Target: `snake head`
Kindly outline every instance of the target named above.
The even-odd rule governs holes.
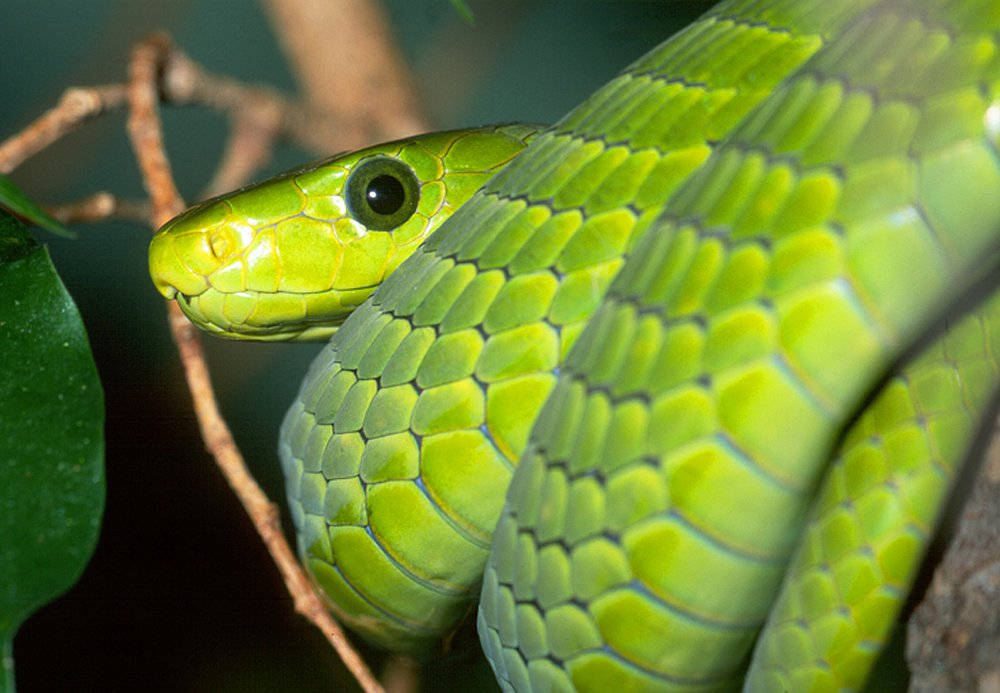
[[[508,125],[430,134],[380,145],[308,165],[264,182],[201,203],[168,222],[153,237],[149,251],[150,276],[163,297],[175,300],[189,319],[204,330],[228,338],[262,340],[307,340],[327,338],[417,246],[493,174],[517,155],[540,128],[526,125]]]

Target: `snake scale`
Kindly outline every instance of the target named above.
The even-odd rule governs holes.
[[[196,207],[164,227],[150,245],[150,269],[156,286],[201,326],[224,337],[255,339],[331,339],[315,360],[282,426],[280,453],[302,560],[336,613],[363,637],[391,650],[425,655],[474,608],[482,646],[504,690],[835,690],[860,688],[905,599],[948,490],[991,404],[998,378],[999,298],[990,297],[961,313],[953,302],[994,270],[1000,230],[1000,1],[979,0],[727,0],[641,58],[552,127],[504,126],[415,137],[316,164]]]

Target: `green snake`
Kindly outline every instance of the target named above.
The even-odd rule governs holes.
[[[332,339],[315,360],[282,426],[280,452],[301,559],[336,614],[367,640],[395,651],[427,655],[479,602],[477,624],[484,650],[504,690],[771,690],[859,689],[900,611],[949,488],[991,402],[998,377],[1000,298],[991,297],[959,316],[953,302],[994,269],[1000,230],[1000,1],[974,0],[728,0],[641,58],[550,129],[513,125],[420,136],[328,160],[197,206],[160,229],[149,250],[155,286],[205,330],[240,339]]]

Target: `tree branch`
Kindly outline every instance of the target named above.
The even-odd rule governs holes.
[[[70,224],[82,222],[95,222],[113,218],[124,219],[138,223],[148,224],[151,217],[151,208],[147,200],[131,200],[119,198],[106,191],[101,191],[79,200],[61,204],[47,206],[46,210],[56,219],[63,224]]]
[[[0,145],[0,172],[7,173],[89,119],[129,105],[127,128],[151,202],[123,201],[104,191],[75,202],[50,207],[55,216],[65,221],[98,220],[116,216],[145,221],[157,228],[184,209],[164,147],[159,114],[159,101],[177,105],[202,105],[225,113],[233,124],[225,152],[204,195],[211,196],[239,187],[269,160],[275,141],[288,138],[307,148],[325,153],[364,146],[377,139],[389,139],[427,129],[403,66],[377,8],[365,1],[339,0],[337,5],[301,0],[270,4],[278,32],[285,39],[310,98],[304,104],[288,99],[274,89],[246,84],[209,72],[173,46],[165,34],[156,34],[134,46],[127,84],[68,88],[56,106]],[[243,505],[272,556],[292,596],[296,610],[317,625],[366,692],[382,690],[312,586],[282,534],[278,510],[252,478],[216,403],[198,332],[173,303],[168,304],[168,322],[179,351],[205,445]],[[414,690],[417,683],[413,665],[389,667],[389,680],[393,690]],[[330,41],[331,26],[346,40]],[[327,69],[330,60],[337,61],[337,70]],[[363,45],[349,46],[354,39]]]
[[[907,632],[907,659],[912,673],[910,690],[919,693],[938,691],[978,691],[982,693],[1000,693],[1000,552],[1000,438],[995,433],[971,494],[961,513],[957,534],[952,540],[923,600],[909,621]]]
[[[281,530],[277,506],[268,499],[250,473],[218,408],[196,328],[183,315],[175,302],[168,302],[169,327],[179,351],[199,424],[205,444],[250,517],[281,573],[297,610],[321,630],[365,691],[383,690],[325,607],[298,563]],[[133,52],[129,73],[128,98],[130,109],[128,128],[134,149],[152,205],[152,225],[156,229],[185,208],[175,187],[164,148],[157,106],[159,69],[171,49],[169,40],[160,33],[138,44]]]
[[[172,45],[165,35],[157,35],[135,46],[128,83],[67,88],[57,105],[0,145],[0,173],[7,173],[83,123],[130,104],[128,126],[152,204],[119,200],[107,192],[51,209],[63,221],[104,219],[110,216],[141,218],[156,227],[184,209],[173,181],[159,123],[158,104],[201,105],[225,113],[233,124],[225,152],[205,195],[211,196],[240,186],[269,160],[274,142],[286,138],[314,151],[329,153],[428,129],[400,55],[396,52],[379,9],[368,0],[267,0],[266,5],[307,97],[303,104],[276,91],[211,73]],[[913,690],[940,690],[944,687],[1000,691],[1000,618],[995,607],[1000,601],[1000,564],[996,548],[1000,543],[1000,439],[995,439],[960,527],[924,601],[909,624],[908,658],[913,672]],[[172,302],[168,307],[170,329],[179,350],[205,444],[240,499],[276,563],[299,611],[322,631],[366,691],[382,690],[312,587],[283,536],[276,506],[265,496],[248,471],[216,404],[198,333]],[[392,660],[387,671],[387,686],[395,690],[413,690],[417,667],[406,660]]]
[[[71,87],[64,92],[58,104],[11,138],[0,144],[0,173],[8,174],[26,160],[51,144],[82,123],[103,113],[121,107],[125,101],[125,85],[114,84],[94,87]]]

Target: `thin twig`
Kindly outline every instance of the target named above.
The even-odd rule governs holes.
[[[243,115],[235,118],[220,162],[212,179],[201,196],[208,199],[240,187],[270,160],[275,140],[280,131],[280,112],[263,104],[259,108],[247,110]]]
[[[70,224],[82,222],[95,222],[115,218],[146,224],[151,219],[151,208],[147,200],[132,200],[115,197],[111,192],[102,191],[81,199],[56,205],[47,205],[46,209],[55,219],[64,224]]]
[[[129,82],[127,91],[129,106],[128,131],[151,203],[153,227],[157,228],[184,210],[185,206],[175,185],[163,142],[158,110],[158,73],[162,58],[170,49],[170,40],[165,34],[155,34],[136,45],[133,51],[129,66]]]
[[[229,77],[210,72],[174,46],[164,59],[161,88],[165,102],[177,105],[202,105],[226,114],[234,121],[246,118],[260,122],[273,117],[277,128],[276,136],[287,137],[308,149],[321,153],[332,153],[335,147],[353,146],[350,136],[344,143],[344,133],[359,131],[360,116],[349,111],[324,112],[305,104],[289,99],[273,88],[257,85],[249,85]]]
[[[307,105],[318,112],[336,114],[343,124],[337,138],[339,147],[354,149],[374,141],[400,138],[430,129],[421,108],[405,61],[389,31],[389,25],[379,4],[370,0],[266,0],[265,4],[271,15],[273,24],[305,96]],[[387,688],[408,693],[418,688],[419,668],[412,660],[392,659],[383,675]],[[336,36],[331,36],[332,28],[336,28]]]
[[[168,316],[170,329],[179,351],[205,445],[243,505],[277,566],[293,599],[295,609],[314,624],[325,636],[364,690],[373,693],[383,690],[312,587],[285,538],[280,525],[278,506],[269,500],[252,477],[218,408],[197,329],[183,314],[175,302],[168,302]]]
[[[294,27],[318,20],[366,43],[351,50],[374,64],[366,67],[353,58],[347,61],[362,77],[361,81],[341,78],[352,71],[326,69],[328,36],[312,31],[315,47],[294,53],[299,73],[312,75],[304,81],[312,97],[304,104],[288,99],[274,89],[246,84],[209,72],[172,46],[166,35],[156,35],[136,45],[130,65],[129,83],[67,89],[59,103],[22,131],[0,145],[0,172],[8,172],[87,120],[129,104],[128,128],[151,203],[123,201],[104,191],[78,201],[51,207],[55,216],[65,221],[92,221],[118,216],[149,221],[157,228],[185,208],[173,180],[163,145],[158,113],[158,100],[178,105],[203,105],[228,115],[233,127],[223,158],[205,193],[209,197],[239,186],[268,161],[274,141],[286,137],[307,148],[326,153],[363,146],[377,139],[388,139],[427,129],[400,58],[396,55],[378,10],[364,3],[332,10],[332,6],[310,5],[309,0],[288,0],[274,17],[280,34],[287,38]],[[216,406],[196,331],[172,304],[169,322],[182,359],[206,445],[243,504],[272,555],[292,595],[296,609],[321,629],[365,690],[382,690],[311,586],[281,532],[276,506],[266,498],[250,475]],[[416,680],[414,667],[402,667],[392,677],[395,687],[414,689]],[[334,78],[334,88],[323,87],[323,75]],[[308,44],[299,36],[298,48]]]
[[[183,315],[175,303],[170,301],[168,308],[170,329],[179,351],[199,424],[206,446],[246,510],[279,569],[295,604],[295,608],[321,630],[365,691],[383,691],[380,686],[325,607],[298,563],[281,530],[277,506],[267,498],[249,472],[217,405],[197,330]],[[137,45],[132,56],[128,94],[130,107],[128,126],[134,149],[153,205],[152,216],[154,228],[160,226],[183,209],[183,203],[176,190],[164,150],[157,105],[157,70],[170,49],[169,41],[164,35],[155,35]]]
[[[141,218],[157,227],[183,209],[170,173],[159,125],[157,92],[167,103],[201,105],[226,113],[234,124],[225,155],[207,192],[211,195],[239,186],[267,161],[274,141],[286,137],[320,153],[362,146],[374,139],[396,137],[427,129],[409,85],[401,58],[393,51],[378,11],[364,0],[269,0],[267,4],[309,100],[303,105],[272,89],[250,85],[208,72],[160,35],[138,44],[130,67],[130,83],[68,88],[54,107],[0,145],[0,173],[7,173],[82,123],[130,103],[129,131],[154,205],[117,199],[103,192],[76,202],[51,208],[54,215],[62,221],[97,220],[111,216]],[[933,676],[942,657],[954,657],[950,671],[975,672],[976,649],[965,645],[1000,646],[996,630],[974,632],[969,623],[948,621],[959,609],[953,605],[930,604],[933,599],[963,600],[962,613],[987,617],[995,613],[997,586],[996,539],[986,546],[986,538],[995,532],[1000,481],[995,440],[981,486],[991,491],[990,504],[975,499],[960,524],[959,536],[949,553],[953,566],[942,566],[928,595],[927,609],[937,609],[937,615],[918,613],[911,625],[911,661],[917,676],[922,676],[920,661]],[[313,589],[281,532],[276,505],[269,501],[251,477],[216,404],[197,332],[173,302],[168,307],[170,329],[178,346],[204,440],[261,535],[293,597],[295,608],[322,631],[366,691],[382,690]],[[417,666],[406,660],[391,660],[385,677],[392,690],[413,690]],[[327,35],[333,25],[365,44],[353,47],[347,59],[337,53],[341,44]],[[981,690],[1000,689],[1000,676],[994,668],[979,673]],[[980,588],[989,587],[982,607],[977,591],[960,595],[959,590]],[[985,556],[970,581],[966,565]],[[985,529],[973,527],[968,517],[985,517]],[[970,540],[986,547],[976,552],[969,551]],[[356,58],[360,53],[368,62],[363,65]]]
[[[421,113],[402,59],[397,55],[376,5],[355,0],[339,0],[335,3],[312,3],[307,0],[293,0],[269,4],[280,36],[297,38],[289,51],[308,94],[305,104],[289,98],[272,88],[249,84],[210,72],[174,46],[167,48],[160,65],[159,92],[164,102],[179,105],[201,105],[226,114],[233,123],[232,134],[215,177],[205,191],[208,197],[239,187],[268,161],[273,143],[285,138],[321,155],[362,147],[379,140],[392,139],[429,129]],[[9,173],[26,160],[86,121],[124,106],[127,87],[123,84],[68,88],[55,106],[17,134],[0,144],[0,173]],[[327,33],[334,25],[342,36],[352,36],[364,45],[350,47],[350,58],[344,52],[347,41],[330,41]],[[317,41],[310,43],[300,34],[304,26]],[[329,68],[330,61],[345,60],[337,70]]]
[[[243,83],[231,78],[211,73],[174,46],[164,56],[158,87],[164,102],[176,105],[201,105],[226,114],[244,135],[231,141],[231,145],[242,147],[252,142],[248,132],[254,132],[263,138],[260,149],[269,149],[272,142],[278,139],[288,139],[311,151],[327,153],[364,146],[375,139],[401,136],[379,125],[380,119],[371,119],[356,108],[330,112],[287,98],[275,89]],[[125,106],[127,86],[123,84],[69,87],[55,106],[15,135],[0,144],[0,173],[10,173],[22,163],[86,121]],[[226,180],[232,180],[251,165],[231,163],[226,166],[231,172],[212,189],[221,187]],[[258,154],[247,158],[261,166],[269,157]],[[229,151],[224,158],[238,159],[240,154]]]
[[[114,84],[90,87],[73,87],[66,90],[56,105],[14,136],[0,144],[0,173],[8,174],[24,161],[45,148],[81,123],[108,111],[121,107],[125,101],[125,85]]]

